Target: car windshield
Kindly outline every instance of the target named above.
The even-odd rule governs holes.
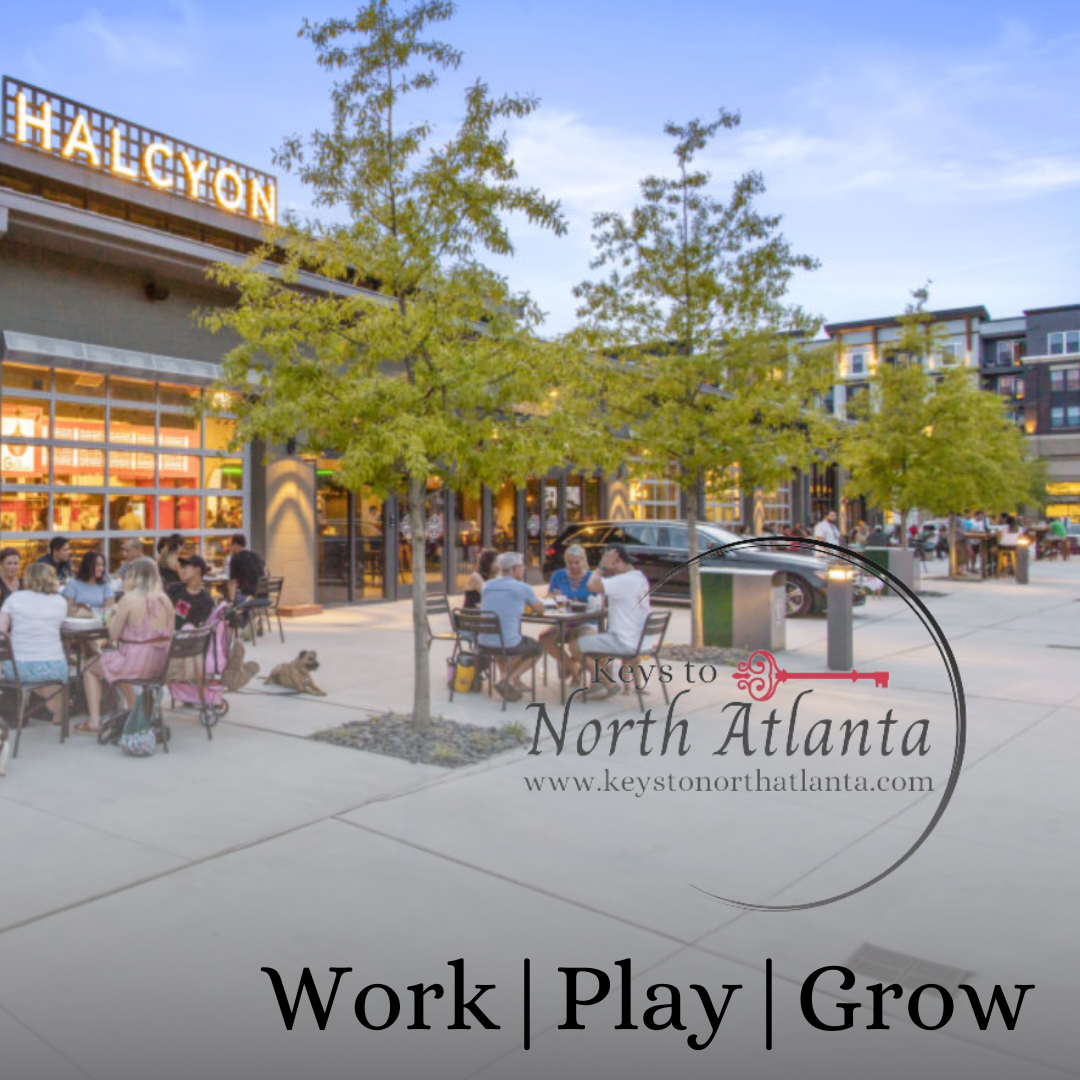
[[[730,544],[743,539],[735,534],[714,525],[704,525],[698,524],[699,546],[703,548],[711,548]],[[751,549],[748,544],[747,549]]]

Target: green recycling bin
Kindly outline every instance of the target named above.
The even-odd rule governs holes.
[[[887,570],[915,593],[919,593],[920,583],[920,561],[915,549],[895,547],[867,547],[863,553],[866,558]],[[886,583],[885,596],[898,595],[897,591]]]
[[[777,571],[702,566],[701,573],[704,645],[757,650],[780,651],[786,648],[786,607],[785,572]]]

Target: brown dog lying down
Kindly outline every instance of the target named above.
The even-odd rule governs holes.
[[[318,696],[326,696],[326,692],[319,688],[314,682],[310,673],[319,667],[316,651],[305,650],[300,652],[295,660],[275,666],[263,681],[290,689],[300,693],[308,693]]]

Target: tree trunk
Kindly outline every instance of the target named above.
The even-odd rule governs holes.
[[[408,482],[408,509],[412,558],[412,588],[414,643],[414,683],[413,726],[423,729],[431,724],[430,702],[430,655],[427,638],[427,625],[425,613],[426,577],[425,525],[424,513],[425,505],[425,488],[423,480],[414,476]]]
[[[955,577],[959,576],[958,565],[957,537],[956,518],[955,514],[949,514],[948,538],[949,550],[949,577]]]
[[[688,557],[690,561],[689,574],[691,629],[691,645],[696,648],[703,644],[703,615],[701,589],[700,568],[695,560],[699,552],[697,526],[699,511],[699,488],[700,478],[695,476],[694,481],[686,490],[687,523],[688,527]]]

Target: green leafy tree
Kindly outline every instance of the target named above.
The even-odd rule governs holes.
[[[726,200],[710,194],[711,175],[694,167],[695,158],[719,130],[736,128],[740,115],[722,109],[714,121],[667,125],[664,132],[673,138],[677,171],[673,177],[649,176],[640,182],[641,199],[628,216],[607,212],[594,217],[595,269],[607,276],[577,286],[581,336],[599,358],[592,367],[611,429],[627,441],[630,475],[664,474],[667,470],[685,494],[691,559],[697,555],[701,491],[718,493],[737,485],[774,485],[789,478],[794,467],[808,462],[813,446],[829,442],[829,420],[809,406],[832,383],[832,351],[806,348],[819,324],[783,300],[793,273],[817,267],[812,258],[794,253],[779,230],[780,216],[760,213],[754,202],[765,189],[761,175],[750,171],[736,180]],[[701,642],[700,577],[695,565],[690,573],[693,642]]]
[[[901,330],[899,338],[886,347],[871,377],[869,392],[848,414],[856,424],[846,445],[845,462],[851,472],[845,493],[865,496],[872,504],[900,511],[903,528],[908,514],[919,507],[918,493],[928,456],[935,450],[928,440],[930,420],[927,406],[934,386],[927,370],[928,361],[940,348],[940,336],[924,306],[929,296],[925,286],[913,292],[913,301],[899,319]]]
[[[224,357],[224,385],[255,388],[238,403],[238,441],[296,439],[301,451],[337,454],[344,486],[407,495],[412,550],[414,647],[414,722],[421,727],[430,721],[429,665],[424,627],[425,495],[429,476],[466,490],[543,471],[566,460],[574,433],[573,396],[548,397],[561,380],[561,353],[537,339],[538,310],[478,261],[486,253],[512,253],[505,215],[521,212],[533,225],[561,234],[566,230],[557,205],[519,183],[501,123],[530,115],[537,103],[528,97],[493,97],[481,81],[467,88],[460,125],[444,140],[416,112],[417,96],[436,87],[439,72],[459,67],[460,52],[427,36],[430,27],[452,17],[452,3],[424,0],[399,14],[388,0],[370,0],[351,18],[304,24],[300,33],[315,46],[318,63],[335,76],[330,127],[286,140],[276,160],[308,185],[316,209],[330,211],[331,223],[292,221],[241,266],[218,265],[215,279],[238,293],[237,305],[206,317],[210,328],[231,330],[240,340]]]
[[[957,572],[955,515],[979,508],[992,512],[1012,511],[1028,501],[1037,502],[1042,463],[1029,459],[1022,430],[1006,416],[1001,398],[980,389],[973,374],[965,368],[952,368],[935,377],[927,372],[929,358],[942,354],[940,333],[925,308],[928,293],[925,287],[912,293],[915,301],[900,319],[902,333],[873,375],[867,408],[858,419],[846,453],[851,475],[845,491],[866,496],[872,503],[901,511],[905,528],[908,514],[919,508],[950,519],[951,569]]]

